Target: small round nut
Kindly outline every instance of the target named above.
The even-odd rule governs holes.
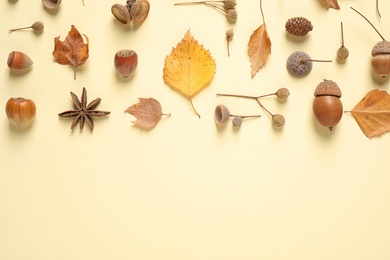
[[[313,64],[312,65],[311,57],[306,53],[302,51],[296,51],[289,56],[286,63],[286,64],[287,69],[291,75],[298,77],[302,77],[307,75],[311,72]]]
[[[319,83],[315,90],[314,95],[315,96],[334,96],[340,98],[342,95],[341,89],[339,87],[334,81],[330,80],[324,80],[323,82]]]
[[[295,17],[288,19],[285,25],[285,27],[286,31],[293,35],[298,36],[304,36],[308,34],[309,32],[313,30],[313,26],[309,20],[303,17]]]

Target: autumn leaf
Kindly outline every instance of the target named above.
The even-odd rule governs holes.
[[[271,52],[271,42],[268,33],[266,25],[264,21],[264,17],[262,9],[262,1],[260,0],[260,9],[262,16],[263,24],[253,32],[248,43],[248,55],[250,59],[252,69],[251,72],[253,78],[259,70],[266,62]]]
[[[367,93],[365,97],[350,111],[345,111],[351,113],[354,118],[365,135],[369,138],[376,137],[390,131],[390,95],[385,91],[376,89]]]
[[[172,51],[171,54],[166,57],[163,72],[163,78],[165,83],[175,90],[189,99],[192,107],[197,115],[200,116],[194,107],[191,99],[200,91],[210,83],[215,73],[216,68],[216,64],[209,51],[197,42],[188,31],[183,38]]]
[[[124,111],[136,117],[136,121],[133,121],[134,124],[140,127],[142,127],[148,129],[153,128],[157,123],[162,115],[164,115],[162,111],[162,108],[160,104],[156,99],[150,98],[139,98],[139,103],[137,103],[131,106],[127,109]],[[166,114],[169,115],[171,114]]]
[[[331,8],[338,10],[340,9],[338,2],[338,0],[325,0],[326,5]]]
[[[72,65],[74,69],[74,79],[76,79],[76,67],[77,67],[85,63],[89,56],[88,53],[89,52],[88,45],[88,38],[85,34],[84,37],[87,39],[85,44],[83,38],[73,24],[65,40],[61,41],[59,40],[60,36],[54,38],[55,48],[53,52],[54,61],[62,65]]]

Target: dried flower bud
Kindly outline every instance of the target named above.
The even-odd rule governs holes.
[[[284,100],[288,98],[290,94],[289,90],[286,88],[280,88],[276,93],[276,95],[279,99]]]
[[[233,9],[229,9],[228,11],[227,9],[227,14],[226,14],[228,19],[232,21],[236,21],[238,16],[238,15],[237,11]]]
[[[243,119],[243,117],[241,116],[235,116],[232,121],[232,124],[236,127],[240,127],[242,123]]]
[[[235,7],[237,3],[236,4],[236,0],[227,0],[223,1],[223,2],[226,9],[230,9]]]
[[[349,52],[347,48],[343,46],[342,46],[338,49],[337,53],[337,57],[338,57],[340,61],[345,61],[348,57],[349,56]]]
[[[35,22],[31,25],[31,28],[36,31],[40,31],[44,29],[44,25],[41,21],[37,21]]]
[[[310,21],[303,17],[296,17],[288,19],[288,20],[285,25],[285,29],[291,34],[295,35],[296,36],[303,36],[307,35],[311,30],[312,32],[313,27]]]
[[[229,40],[234,36],[234,32],[232,28],[230,30],[229,28],[226,32],[226,36],[228,39]]]
[[[277,127],[281,127],[284,126],[285,122],[285,119],[283,115],[279,114],[276,114],[272,115],[272,124]]]

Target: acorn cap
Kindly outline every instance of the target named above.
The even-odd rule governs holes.
[[[288,20],[285,25],[285,29],[291,34],[298,36],[304,36],[311,31],[312,31],[313,27],[310,21],[307,19],[303,17],[295,17],[288,19]]]
[[[374,45],[373,49],[372,50],[372,56],[375,56],[381,54],[390,54],[390,42],[388,41],[381,41]]]
[[[339,99],[342,95],[341,91],[337,84],[334,81],[330,80],[325,80],[319,84],[318,85],[315,91],[314,96],[332,96],[339,97]]]

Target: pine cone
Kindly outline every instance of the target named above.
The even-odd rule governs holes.
[[[291,34],[298,36],[304,36],[313,29],[313,27],[310,21],[303,17],[293,17],[295,18],[290,18],[286,23],[285,27],[287,31]]]

